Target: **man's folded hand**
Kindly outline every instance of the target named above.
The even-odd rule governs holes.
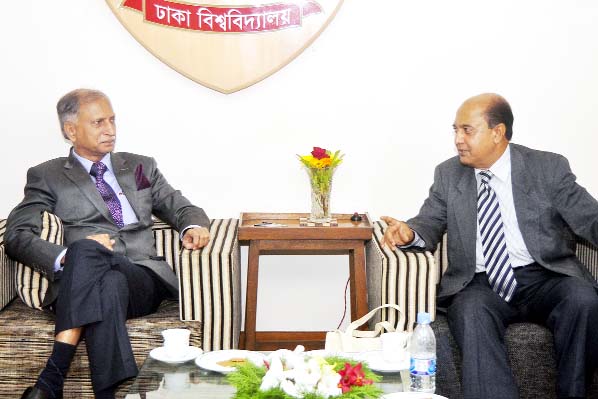
[[[210,234],[208,229],[204,227],[194,227],[186,230],[183,238],[182,243],[185,248],[189,250],[194,250],[202,248],[206,246],[209,242],[210,238]]]
[[[113,249],[113,245],[115,244],[115,240],[110,238],[110,234],[97,234],[93,235],[90,235],[85,238],[90,239],[96,241],[108,249],[112,251]]]

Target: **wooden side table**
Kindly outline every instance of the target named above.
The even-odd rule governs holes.
[[[354,321],[368,312],[367,295],[367,284],[365,270],[365,242],[372,238],[373,228],[368,214],[361,214],[363,220],[359,222],[350,221],[352,214],[333,214],[339,225],[332,227],[310,227],[300,226],[300,218],[308,217],[308,214],[291,213],[241,213],[238,236],[241,243],[249,246],[244,337],[244,348],[251,350],[274,350],[282,348],[292,349],[298,344],[303,344],[308,349],[323,348],[325,332],[256,332],[256,316],[259,264],[259,257],[263,254],[289,255],[302,254],[349,254],[350,278],[351,318]],[[255,227],[262,222],[269,222],[285,226],[283,227]]]

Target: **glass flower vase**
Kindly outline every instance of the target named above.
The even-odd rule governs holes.
[[[311,210],[309,220],[316,223],[323,223],[328,222],[332,219],[331,216],[330,200],[331,196],[332,180],[334,168],[308,168],[307,171],[310,178],[311,194]]]

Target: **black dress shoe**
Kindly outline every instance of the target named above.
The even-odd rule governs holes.
[[[21,397],[21,399],[63,399],[63,395],[61,391],[55,398],[54,398],[51,393],[38,388],[34,386],[31,386],[26,389]]]

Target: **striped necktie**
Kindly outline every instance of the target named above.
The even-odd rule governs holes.
[[[96,180],[96,186],[102,198],[106,204],[113,219],[117,226],[121,228],[124,226],[123,220],[122,207],[120,202],[113,189],[103,178],[104,174],[107,169],[107,166],[101,162],[95,162],[90,169],[90,173]]]
[[[493,175],[490,171],[480,171],[481,182],[478,197],[478,220],[482,245],[483,253],[486,265],[486,272],[491,287],[497,294],[507,302],[511,301],[517,286],[517,282],[515,278],[508,254],[498,198],[494,190],[490,187],[489,182]]]

